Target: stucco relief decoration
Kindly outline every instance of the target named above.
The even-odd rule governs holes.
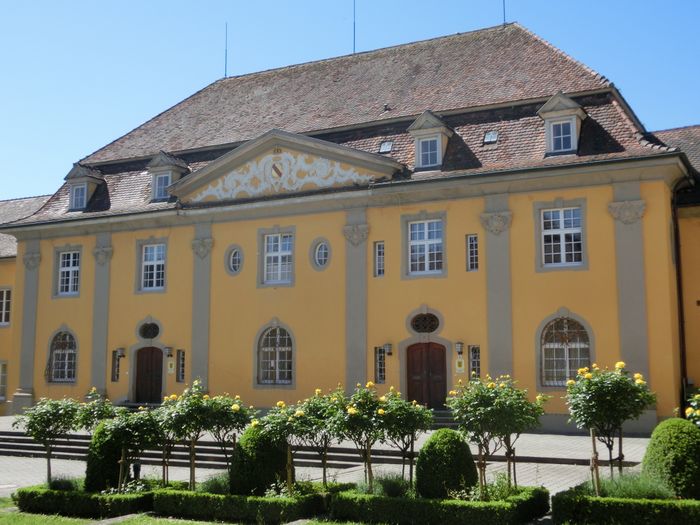
[[[111,259],[113,253],[113,249],[110,245],[106,247],[98,247],[94,248],[93,253],[96,261],[99,265],[103,265]]]
[[[493,234],[498,235],[509,229],[512,221],[512,213],[507,211],[502,212],[486,213],[481,214],[480,218],[482,226],[489,232]]]
[[[610,202],[608,206],[608,210],[615,220],[619,221],[625,224],[634,224],[642,218],[645,212],[646,205],[644,200],[637,200],[633,201]]]
[[[192,198],[192,202],[201,202],[210,197],[222,200],[244,197],[253,197],[273,192],[293,192],[314,188],[318,189],[350,184],[366,184],[373,180],[371,176],[362,174],[351,168],[343,168],[340,162],[305,154],[293,154],[289,152],[267,154],[258,161],[249,162],[213,182]]]
[[[343,231],[345,237],[353,246],[357,246],[366,241],[369,231],[369,226],[366,224],[354,224],[344,226]]]
[[[40,253],[36,252],[31,252],[33,253],[28,253],[24,254],[23,259],[23,264],[27,270],[34,270],[38,267],[40,263],[41,257]]]
[[[208,256],[210,252],[213,245],[213,238],[202,238],[200,239],[194,239],[192,242],[192,248],[193,250],[199,258],[203,259]]]

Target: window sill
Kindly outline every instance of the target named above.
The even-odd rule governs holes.
[[[161,293],[165,293],[167,288],[163,287],[158,287],[160,288],[144,288],[136,290],[136,293],[141,294]]]
[[[257,382],[253,384],[253,389],[269,389],[273,390],[282,389],[295,389],[296,387],[294,383],[261,383]]]
[[[76,293],[62,293],[54,294],[53,297],[55,299],[76,298],[80,297],[80,293]]]
[[[444,270],[439,272],[418,272],[408,273],[403,276],[403,279],[410,280],[414,279],[435,278],[444,278],[447,276],[447,272]]]
[[[10,327],[10,323],[0,323],[0,328],[6,328]]]
[[[545,158],[550,157],[556,156],[573,155],[577,155],[577,150],[575,149],[571,149],[573,150],[552,151],[548,152],[545,153]]]

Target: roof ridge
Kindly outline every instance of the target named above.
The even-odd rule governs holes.
[[[690,125],[680,126],[669,128],[658,130],[649,132],[653,134],[671,131],[675,131],[679,130],[695,128],[700,128],[700,124],[692,124]]]
[[[44,194],[40,195],[30,196],[11,198],[5,199],[0,199],[0,203],[14,202],[33,199],[37,199],[42,197],[46,197],[49,198],[53,196],[53,194]]]
[[[612,86],[612,82],[608,78],[584,63],[570,55],[550,42],[540,36],[517,22],[511,22],[512,25],[528,34],[532,37],[573,63],[584,69],[606,84],[606,86]]]

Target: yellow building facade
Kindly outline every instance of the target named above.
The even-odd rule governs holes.
[[[552,395],[543,424],[547,429],[568,430],[563,384],[579,366],[611,366],[620,359],[645,375],[659,399],[634,428],[648,431],[658,419],[671,416],[697,367],[697,322],[682,325],[674,229],[673,193],[696,173],[683,151],[650,140],[614,88],[589,72],[591,85],[567,84],[566,75],[536,92],[520,94],[504,105],[496,101],[450,101],[450,109],[407,91],[403,114],[382,119],[343,115],[336,127],[317,122],[307,128],[256,132],[257,121],[241,132],[244,138],[208,136],[206,148],[193,137],[185,144],[167,113],[76,164],[59,191],[34,214],[1,227],[18,242],[16,259],[0,260],[0,284],[12,287],[13,324],[0,332],[0,362],[6,362],[4,413],[17,413],[41,397],[83,397],[93,386],[117,403],[152,404],[199,378],[210,392],[237,394],[254,406],[266,408],[281,399],[291,403],[321,389],[373,380],[381,391],[394,385],[409,398],[441,410],[447,391],[472,374],[512,374],[533,398],[539,391]],[[469,54],[475,39],[506,39],[513,54],[521,53],[523,39],[541,47],[566,74],[572,62],[515,24],[510,26],[374,52],[368,58],[388,65],[388,56],[420,61],[421,51]],[[302,83],[355,68],[374,70],[355,56],[279,71]],[[179,119],[226,120],[222,109],[205,96],[168,110]],[[255,75],[220,81],[205,89],[233,93],[261,79]],[[681,223],[680,237],[698,238],[698,218]],[[690,278],[685,308],[699,289]],[[402,100],[387,101],[384,111],[402,107]],[[366,100],[347,100],[360,113]],[[389,82],[380,70],[377,90]],[[682,253],[692,265],[700,253]],[[324,90],[317,96],[331,105]]]

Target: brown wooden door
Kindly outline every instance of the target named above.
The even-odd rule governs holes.
[[[407,350],[408,399],[414,400],[431,408],[443,409],[446,396],[446,352],[445,347],[436,343],[420,343],[409,346]]]
[[[142,403],[160,403],[162,392],[162,365],[163,360],[162,351],[157,348],[150,347],[137,350],[135,402]]]

